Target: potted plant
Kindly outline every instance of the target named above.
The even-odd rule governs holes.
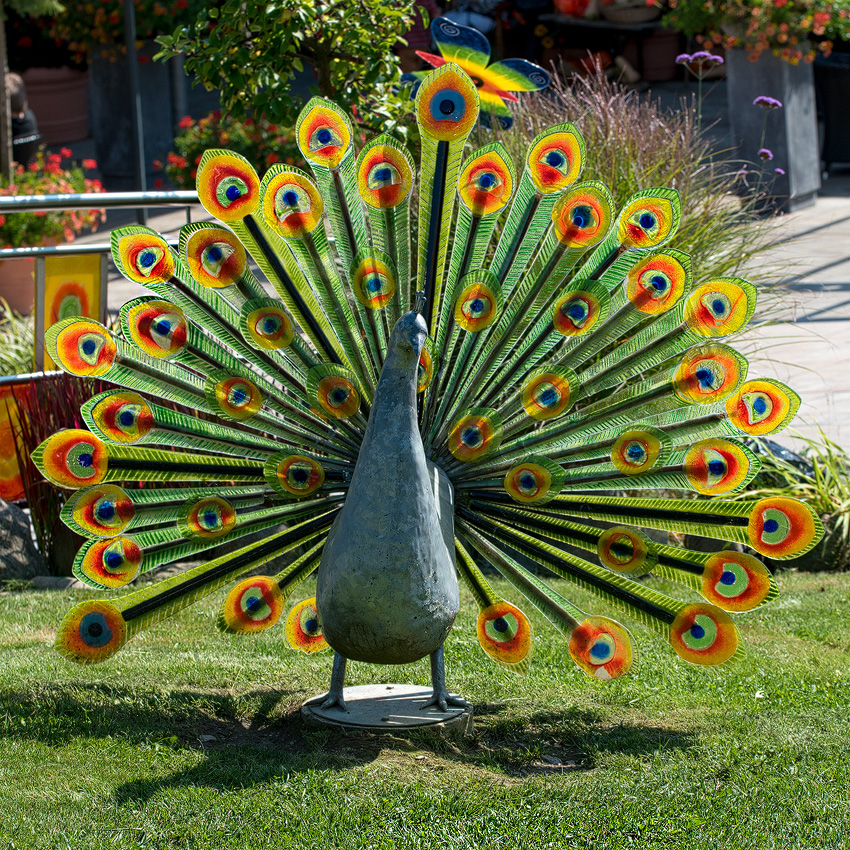
[[[84,230],[94,230],[105,217],[104,210],[78,210],[18,212],[0,216],[0,247],[9,248],[55,244],[60,241],[70,242]],[[59,154],[48,154],[42,149],[30,167],[17,166],[11,183],[0,182],[0,195],[9,196],[40,194],[75,194],[103,192],[100,181],[85,176],[85,171],[98,167],[94,160],[83,160],[81,166],[71,162],[63,166],[73,153],[65,147]],[[33,274],[34,261],[30,258],[17,258],[0,262],[0,297],[4,298],[16,313],[27,314],[32,311],[34,297]]]
[[[714,0],[710,4],[697,0],[670,0],[670,9],[664,21],[686,34],[727,47],[727,94],[733,138],[743,159],[754,162],[765,144],[758,144],[764,133],[763,114],[752,105],[759,97],[768,97],[785,105],[771,116],[768,140],[778,171],[772,188],[773,208],[781,211],[797,209],[813,203],[820,185],[820,172],[813,78],[811,63],[818,53],[830,54],[833,39],[850,37],[850,8],[845,0]]]
[[[95,3],[66,3],[65,11],[49,22],[49,36],[68,48],[77,60],[88,62],[90,78],[90,126],[103,179],[110,188],[121,190],[134,187],[132,109],[126,52],[123,6],[122,0],[99,0]],[[152,62],[156,49],[153,38],[179,27],[188,26],[207,2],[200,0],[134,0],[137,43],[136,55],[142,104],[145,152],[150,157],[163,157],[171,147],[175,122],[183,110],[173,105],[182,95],[174,96],[186,82],[179,60],[166,64]]]
[[[197,167],[202,155],[207,149],[224,148],[237,152],[261,169],[277,162],[304,167],[303,159],[296,143],[294,131],[282,128],[263,118],[240,121],[229,115],[222,115],[220,109],[196,121],[189,116],[184,116],[178,124],[179,132],[174,141],[174,148],[167,156],[165,161],[155,160],[153,164],[155,169],[164,173],[173,186],[183,189],[194,189]],[[162,188],[163,177],[157,177],[154,188]]]

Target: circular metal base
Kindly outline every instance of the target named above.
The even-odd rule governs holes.
[[[445,713],[435,706],[423,707],[434,693],[430,687],[399,684],[386,684],[344,688],[344,697],[348,711],[344,712],[337,706],[322,711],[321,706],[328,694],[319,695],[302,704],[301,713],[305,721],[317,725],[324,725],[375,732],[395,732],[409,729],[426,730],[450,730],[465,734],[471,734],[473,713],[471,705],[465,708],[451,706]]]

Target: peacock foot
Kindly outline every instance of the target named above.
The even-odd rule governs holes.
[[[419,710],[425,710],[432,706],[438,707],[442,711],[447,713],[449,706],[466,708],[470,705],[467,701],[458,695],[449,693],[444,687],[440,690],[435,689],[432,696]]]
[[[432,706],[438,707],[441,711],[446,712],[449,706],[468,708],[470,704],[458,695],[449,693],[446,688],[445,683],[444,654],[442,645],[437,650],[430,654],[433,695],[419,710],[424,710]]]
[[[342,712],[348,712],[343,693],[347,658],[335,652],[332,671],[331,684],[326,698],[321,705],[321,710],[327,710],[334,707],[338,707]]]

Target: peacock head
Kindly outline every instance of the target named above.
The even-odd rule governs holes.
[[[414,310],[403,315],[396,324],[392,332],[389,349],[394,352],[401,363],[407,365],[417,364],[428,333],[427,325],[422,315]]]

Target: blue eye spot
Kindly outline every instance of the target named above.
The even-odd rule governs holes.
[[[263,599],[253,596],[246,599],[246,607],[249,613],[254,613],[258,611],[262,606]]]
[[[217,523],[217,517],[215,511],[210,510],[210,511],[205,512],[202,519],[205,525],[209,527],[214,527]]]
[[[526,474],[521,477],[520,481],[520,485],[525,489],[531,489],[535,487],[537,483],[534,476],[530,474]]]
[[[584,206],[579,206],[572,211],[571,216],[574,225],[579,228],[584,228],[591,222],[592,218],[590,210]]]
[[[508,623],[504,618],[500,617],[493,621],[493,628],[497,631],[501,633],[508,631]]]
[[[115,507],[110,503],[103,503],[97,507],[96,513],[98,518],[102,520],[107,521],[113,518],[115,514]]]
[[[758,414],[764,414],[767,410],[767,404],[764,398],[758,397],[753,404],[753,410]]]
[[[367,283],[367,288],[369,292],[375,293],[380,292],[381,288],[382,288],[380,279],[376,278],[371,278]]]
[[[392,171],[388,168],[380,168],[374,172],[374,179],[379,182],[389,182],[392,177]]]
[[[348,392],[343,388],[337,388],[332,391],[331,395],[332,401],[338,404],[342,404],[348,397]]]
[[[317,631],[318,627],[318,621],[313,618],[309,618],[305,623],[305,629],[307,633],[312,633]]]
[[[299,484],[303,484],[307,482],[309,476],[308,471],[302,468],[297,468],[293,470],[293,476],[294,482]]]
[[[122,411],[119,416],[119,423],[124,426],[127,427],[131,426],[134,422],[135,417],[131,411]]]
[[[712,474],[717,475],[721,475],[725,472],[726,468],[724,463],[720,460],[715,460],[708,462],[708,469]]]
[[[470,310],[474,313],[478,313],[484,310],[485,305],[482,299],[476,298],[471,302],[470,306]]]
[[[96,343],[90,339],[83,341],[82,346],[81,346],[83,354],[90,356],[94,354],[96,349]]]
[[[138,257],[138,264],[143,268],[147,268],[153,265],[156,261],[156,256],[154,252],[147,250],[143,250]]]
[[[458,121],[462,120],[467,110],[466,104],[462,95],[453,89],[447,88],[435,93],[430,105],[430,111],[433,118],[438,121],[444,121],[449,120]]]
[[[661,292],[667,288],[667,282],[665,278],[659,275],[653,277],[651,281],[653,288],[657,291]]]
[[[545,160],[547,164],[555,168],[561,167],[565,161],[565,157],[559,152],[554,150],[547,153]]]
[[[210,246],[207,250],[207,256],[209,260],[214,263],[220,261],[223,255],[222,251],[219,247],[215,246]]]
[[[328,129],[324,128],[319,130],[316,137],[319,142],[323,145],[328,145],[332,139],[332,134]]]
[[[487,173],[480,175],[478,180],[479,186],[483,189],[487,189],[494,185],[495,181],[493,175]]]
[[[117,569],[123,564],[124,560],[120,554],[116,552],[109,552],[105,557],[105,561],[108,568],[113,569]]]
[[[296,192],[292,190],[287,190],[283,196],[284,203],[289,206],[295,206],[298,201],[298,197]]]
[[[157,333],[164,336],[168,334],[171,329],[171,324],[168,320],[164,319],[160,319],[156,321],[155,329]]]
[[[690,629],[690,634],[694,639],[698,640],[702,639],[705,635],[705,630],[700,624],[694,623]]]
[[[640,217],[639,222],[640,226],[645,230],[647,230],[655,226],[656,222],[655,216],[649,213],[643,213]]]
[[[225,193],[227,198],[231,201],[235,201],[241,197],[241,192],[238,186],[234,185],[231,185],[226,188]]]
[[[559,395],[555,389],[550,387],[543,391],[540,396],[541,403],[545,406],[554,406],[559,400]]]
[[[570,318],[574,320],[578,320],[583,318],[588,314],[585,305],[577,302],[573,302],[568,307],[567,312]]]
[[[774,533],[779,530],[779,524],[777,520],[773,519],[767,519],[764,524],[764,531],[769,534]]]
[[[710,369],[704,368],[696,369],[695,376],[696,378],[701,385],[705,387],[711,387],[714,382],[714,376]]]
[[[639,461],[645,457],[645,451],[642,446],[635,444],[630,444],[627,449],[627,455],[630,459]]]
[[[594,657],[602,659],[607,658],[610,653],[610,649],[603,641],[596,641],[590,649],[590,655]]]
[[[264,320],[263,327],[264,331],[269,334],[274,333],[277,328],[277,323],[274,318],[269,317]]]
[[[714,313],[718,315],[722,315],[726,311],[726,307],[724,302],[720,299],[717,299],[712,302],[712,309]]]
[[[735,583],[736,579],[734,572],[728,570],[724,570],[720,578],[720,582],[725,585],[730,586]]]
[[[480,445],[483,440],[482,434],[478,428],[471,427],[464,429],[461,436],[462,442],[468,446],[473,447]]]
[[[248,400],[248,395],[244,389],[236,387],[232,392],[231,399],[233,404],[243,404]]]
[[[87,468],[92,466],[93,461],[93,457],[91,453],[85,452],[79,455],[77,459],[78,463],[81,467]]]

